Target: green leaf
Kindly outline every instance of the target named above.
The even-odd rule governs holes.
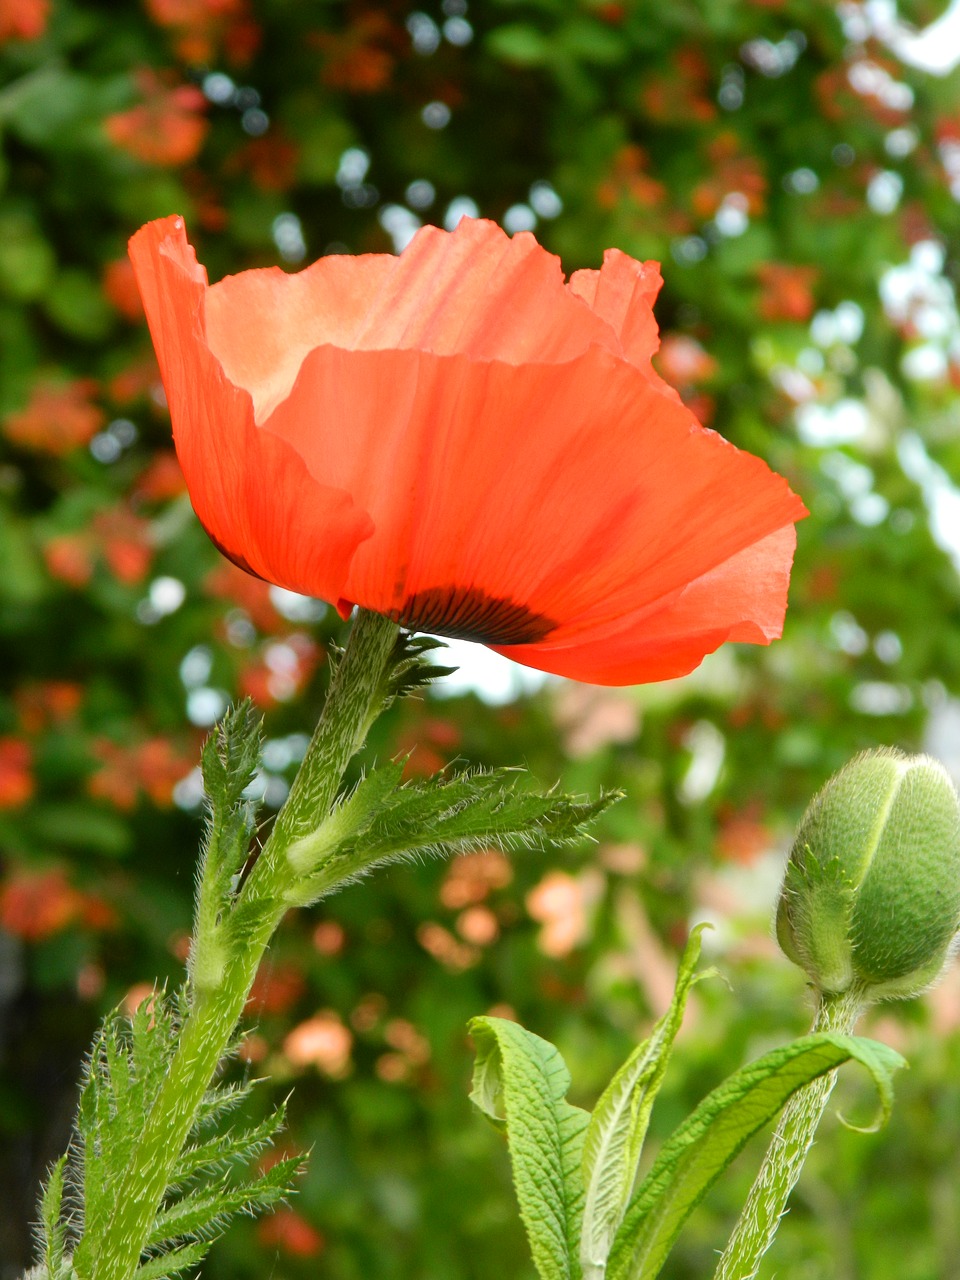
[[[260,761],[262,736],[262,719],[251,701],[247,699],[229,709],[206,740],[202,750],[201,766],[206,798],[209,808],[208,823],[214,827],[228,817],[244,798],[244,793],[252,781]]]
[[[217,988],[222,977],[227,954],[220,937],[220,921],[232,903],[236,883],[249,854],[251,839],[256,826],[257,806],[245,794],[261,761],[262,721],[249,698],[227,712],[202,747],[201,764],[207,810],[198,883],[195,937],[189,964],[191,981],[196,988]]]
[[[212,1244],[211,1240],[194,1242],[149,1259],[138,1267],[134,1275],[134,1280],[171,1280],[189,1268],[202,1262]]]
[[[247,1181],[232,1183],[227,1175],[214,1184],[204,1183],[201,1188],[177,1199],[159,1212],[147,1244],[148,1248],[169,1248],[175,1240],[191,1236],[201,1239],[208,1239],[220,1235],[230,1220],[241,1214],[250,1214],[276,1205],[291,1194],[295,1178],[302,1168],[302,1162],[298,1156],[281,1160],[262,1175]]]
[[[587,826],[619,797],[618,793],[605,796],[596,801],[583,803],[555,792],[541,793],[519,790],[520,776],[516,770],[503,769],[485,773],[465,773],[449,778],[409,784],[387,795],[359,834],[343,841],[311,877],[296,886],[290,900],[299,905],[313,902],[380,866],[420,855],[444,856],[485,846],[511,850],[541,844],[566,844],[582,836]]]
[[[395,648],[388,671],[388,680],[386,705],[396,699],[407,696],[456,671],[458,667],[440,665],[426,658],[427,654],[447,647],[443,641],[432,636],[413,634],[401,631],[398,636]]]
[[[187,1179],[194,1179],[201,1173],[221,1172],[228,1163],[242,1162],[247,1163],[266,1148],[285,1123],[285,1104],[281,1106],[258,1124],[245,1128],[240,1128],[185,1147],[179,1158],[173,1174],[174,1183],[179,1183]]]
[[[66,1154],[56,1162],[51,1170],[43,1189],[40,1206],[40,1240],[44,1263],[51,1280],[56,1280],[63,1268],[65,1258],[67,1225],[61,1218],[64,1183],[64,1177],[67,1160]]]
[[[667,1012],[656,1024],[649,1038],[637,1047],[611,1081],[595,1107],[587,1131],[584,1150],[584,1178],[586,1193],[580,1256],[585,1280],[602,1276],[610,1249],[636,1185],[640,1158],[654,1100],[662,1082],[683,1017],[689,991],[698,978],[694,973],[701,949],[701,936],[704,925],[694,928],[682,958],[673,1000]]]
[[[535,1264],[542,1280],[576,1280],[579,1275],[579,1235],[583,1201],[582,1152],[589,1114],[565,1101],[571,1078],[559,1052],[553,1045],[510,1021],[492,1017],[474,1018],[468,1026],[477,1048],[471,1099],[508,1137],[515,1188]]]
[[[153,1256],[142,1261],[136,1280],[157,1280],[178,1274],[202,1259],[209,1245],[235,1217],[274,1206],[289,1195],[302,1164],[299,1156],[280,1160],[265,1172],[251,1175],[250,1168],[284,1123],[284,1105],[260,1121],[235,1123],[224,1132],[217,1126],[250,1095],[252,1084],[215,1085],[206,1093],[187,1141],[173,1167],[167,1192],[147,1239],[146,1248]],[[115,1012],[105,1021],[92,1052],[81,1097],[78,1130],[84,1187],[84,1229],[75,1254],[78,1272],[86,1275],[118,1198],[125,1194],[134,1152],[146,1116],[152,1108],[169,1071],[187,1005],[183,990],[168,996],[160,992],[140,1005],[130,1023]],[[42,1207],[45,1243],[63,1215],[59,1203],[63,1171],[58,1185],[52,1177]],[[235,791],[242,778],[242,769],[230,773]]]
[[[888,1116],[892,1101],[892,1073],[905,1064],[901,1056],[885,1045],[862,1038],[823,1033],[804,1037],[775,1050],[736,1073],[705,1098],[688,1119],[673,1132],[634,1197],[612,1246],[607,1273],[609,1280],[649,1280],[657,1276],[686,1219],[710,1187],[755,1132],[768,1122],[796,1090],[850,1060],[856,1060],[868,1069],[878,1090],[884,1119]]]

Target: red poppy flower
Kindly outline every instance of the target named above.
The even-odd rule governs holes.
[[[766,465],[703,428],[649,365],[658,340],[651,305],[661,282],[658,269],[609,250],[600,271],[579,271],[565,284],[559,262],[526,233],[511,239],[492,223],[465,219],[454,233],[423,227],[402,255],[329,256],[294,276],[277,269],[250,270],[209,287],[177,216],[148,224],[131,241],[131,250],[170,405],[177,449],[196,512],[215,543],[236,563],[271,582],[348,607],[354,603],[415,629],[480,641],[522,663],[595,683],[622,684],[680,676],[727,639],[766,643],[781,632],[800,501]]]

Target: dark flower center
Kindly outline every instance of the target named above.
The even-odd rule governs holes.
[[[390,618],[410,630],[430,632],[454,638],[502,646],[537,643],[555,628],[556,624],[553,620],[507,598],[492,596],[481,590],[450,585],[421,590],[408,597],[400,608],[390,612]]]

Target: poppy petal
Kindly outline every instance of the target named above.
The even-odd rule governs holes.
[[[701,425],[648,364],[658,338],[650,306],[660,284],[657,268],[611,251],[599,272],[578,272],[566,286],[558,262],[526,234],[510,239],[494,224],[467,221],[451,234],[423,227],[401,257],[326,258],[295,277],[273,270],[242,273],[208,289],[178,219],[146,227],[131,246],[171,404],[178,450],[199,517],[229,556],[267,579],[348,607],[353,602],[415,628],[482,641],[526,664],[597,683],[625,683],[681,675],[728,638],[766,643],[781,630],[797,520],[806,510],[781,477]]]
[[[210,286],[206,298],[206,337],[228,378],[251,394],[260,425],[290,392],[306,354],[327,343],[343,349],[374,350],[416,349],[439,355],[464,354],[476,360],[497,360],[512,364],[567,362],[597,343],[620,355],[624,332],[629,334],[635,363],[645,341],[655,351],[657,329],[647,302],[647,336],[641,337],[641,299],[653,297],[660,285],[659,272],[631,264],[642,272],[639,280],[611,259],[602,272],[580,272],[577,276],[603,276],[600,303],[594,306],[595,289],[567,287],[559,259],[545,252],[528,232],[510,238],[495,223],[465,218],[452,234],[426,225],[401,255],[327,256],[296,275],[273,268],[247,271]]]
[[[564,365],[509,366],[413,351],[345,352],[326,347],[310,353],[289,396],[264,426],[299,450],[310,472],[348,490],[372,516],[377,530],[355,555],[345,592],[348,599],[416,626],[502,645],[519,632],[525,655],[539,642],[545,668],[553,648],[591,647],[599,635],[618,632],[624,618],[659,615],[688,588],[773,534],[803,516],[803,505],[764,463],[702,428],[674,395],[599,347]],[[759,578],[756,593],[742,590],[725,605],[723,588],[701,594],[700,630],[728,639],[735,624],[761,641],[784,612],[790,556],[782,539],[769,548],[781,576]],[[312,431],[301,430],[308,413]]]
[[[601,270],[578,270],[571,275],[569,290],[584,300],[598,316],[606,320],[618,337],[623,356],[638,367],[647,369],[652,355],[659,349],[659,330],[651,308],[663,284],[658,264],[651,262],[640,263],[618,250],[610,249],[605,252]]]
[[[731,557],[723,564],[691,582],[655,612],[631,615],[578,635],[574,643],[566,645],[559,629],[544,645],[525,645],[521,655],[511,646],[492,646],[501,654],[525,664],[588,683],[619,685],[674,678],[690,672],[705,656],[729,641],[766,644],[782,634],[791,563],[796,541],[796,530],[790,524]]]
[[[297,452],[275,435],[257,429],[249,395],[231,383],[207,346],[202,325],[206,275],[187,242],[182,219],[169,218],[144,227],[131,241],[130,252],[140,287],[170,406],[177,452],[196,513],[212,539],[228,557],[252,573],[293,590],[335,599],[341,594],[355,548],[372,533],[372,521],[348,493],[313,479]]]

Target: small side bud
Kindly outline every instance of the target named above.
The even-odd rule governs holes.
[[[926,756],[908,756],[891,749],[879,749],[858,756],[831,778],[812,801],[802,820],[791,851],[777,909],[777,939],[788,957],[805,970],[821,993],[834,996],[857,988],[865,1001],[913,996],[936,980],[949,959],[960,928],[960,800],[948,774],[938,762]]]

